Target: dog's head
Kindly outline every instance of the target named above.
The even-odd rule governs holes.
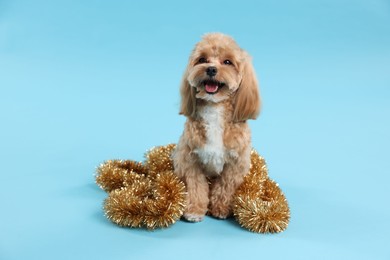
[[[181,85],[181,103],[180,114],[190,117],[194,117],[196,110],[196,99],[201,99],[207,102],[219,103],[228,99],[232,100],[234,108],[233,119],[236,122],[244,121],[248,119],[255,119],[259,113],[260,107],[260,100],[257,80],[255,75],[250,56],[245,51],[241,49],[231,37],[218,33],[206,34],[201,41],[197,43],[190,57]]]

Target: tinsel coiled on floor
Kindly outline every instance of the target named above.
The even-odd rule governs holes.
[[[144,227],[151,229],[167,227],[177,221],[183,214],[185,206],[185,199],[186,193],[184,183],[179,180],[173,172],[173,165],[169,157],[175,145],[166,145],[168,146],[154,148],[145,154],[146,160],[144,163],[127,160],[110,160],[103,163],[97,168],[96,182],[101,188],[109,193],[104,202],[104,207],[105,215],[113,222],[121,226],[138,227]]]
[[[167,227],[179,220],[183,214],[185,207],[186,192],[184,183],[175,176],[171,156],[176,144],[170,144],[153,148],[145,154],[145,163],[128,160],[110,160],[103,163],[97,168],[96,183],[109,194],[104,203],[105,216],[113,222],[121,226],[138,227],[145,227],[151,230],[157,228]],[[265,161],[256,151],[252,149],[250,171],[245,177],[243,182],[237,190],[233,199],[233,213],[236,219],[241,226],[253,232],[262,233],[276,233],[287,229],[290,217],[290,211],[287,201],[278,184],[269,178]]]
[[[244,181],[236,191],[233,201],[233,213],[236,219],[241,226],[248,229],[253,232],[262,233],[277,233],[285,230],[288,225],[290,217],[290,210],[286,199],[278,184],[268,177],[268,171],[264,160],[255,150],[251,150],[251,166],[249,174],[245,176]]]

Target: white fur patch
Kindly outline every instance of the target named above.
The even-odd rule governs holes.
[[[201,117],[204,121],[206,133],[206,142],[204,147],[195,150],[199,157],[201,162],[210,170],[211,170],[216,174],[220,174],[223,169],[225,161],[225,149],[223,141],[224,125],[224,106],[207,106],[202,108],[199,112]]]
[[[204,216],[205,215],[200,215],[192,214],[184,213],[184,217],[187,221],[192,222],[201,222],[203,220]]]

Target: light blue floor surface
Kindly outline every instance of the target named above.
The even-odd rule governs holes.
[[[390,259],[390,166],[390,2],[386,0],[253,1],[20,1],[0,0],[0,260],[23,259],[253,259]],[[190,51],[204,32],[220,31],[231,35],[251,54],[261,85],[263,108],[259,119],[251,122],[253,145],[267,160],[270,176],[279,183],[290,203],[292,215],[290,225],[284,233],[273,235],[254,234],[242,229],[233,221],[220,221],[207,217],[203,223],[192,224],[181,221],[166,229],[153,232],[117,227],[103,216],[102,203],[107,195],[94,184],[94,168],[104,160],[115,158],[142,160],[143,153],[153,146],[177,142],[183,128],[184,118],[178,115],[179,101],[179,85]]]

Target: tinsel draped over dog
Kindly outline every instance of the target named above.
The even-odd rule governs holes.
[[[171,144],[153,148],[146,153],[144,163],[127,160],[109,160],[101,164],[97,169],[96,183],[109,194],[104,203],[104,211],[107,218],[118,225],[136,228],[145,227],[150,230],[170,226],[182,217],[186,203],[186,188],[184,183],[175,175],[171,155],[176,146],[175,144]],[[253,232],[262,233],[276,233],[284,231],[288,225],[290,217],[290,210],[286,199],[278,184],[269,178],[265,160],[252,148],[250,170],[237,190],[234,196],[232,205],[234,217],[241,226]]]

